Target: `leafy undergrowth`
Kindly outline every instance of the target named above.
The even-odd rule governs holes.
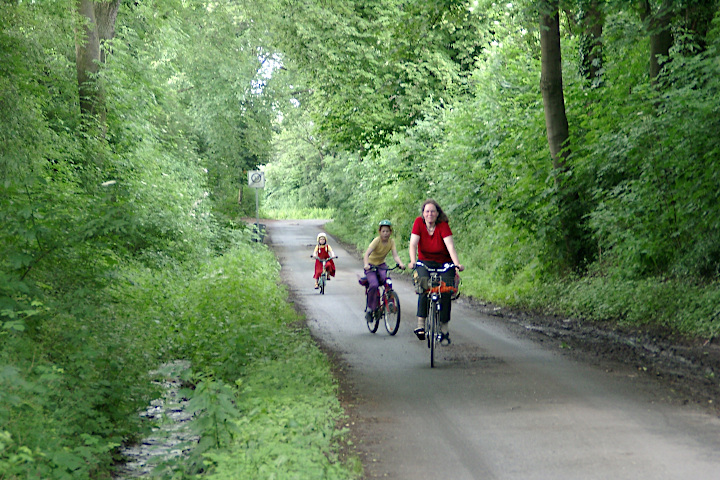
[[[527,281],[520,281],[494,289],[493,293],[501,292],[503,287],[507,290],[503,295],[484,294],[490,291],[477,286],[472,279],[477,277],[471,273],[470,280],[464,282],[468,294],[505,306],[522,308],[594,322],[612,322],[621,326],[661,328],[688,338],[713,339],[720,335],[720,285],[716,282],[704,284],[695,284],[678,279],[649,278],[641,279],[629,279],[606,276],[588,276],[537,284]]]
[[[0,479],[38,478],[57,479],[110,478],[120,443],[137,441],[148,428],[138,415],[158,393],[148,373],[163,360],[188,359],[192,366],[185,378],[187,398],[196,417],[192,424],[200,439],[189,455],[161,465],[156,472],[156,478],[326,478],[349,479],[361,477],[361,463],[338,452],[346,453],[341,408],[328,359],[317,347],[287,299],[287,291],[279,285],[279,264],[265,246],[245,240],[227,248],[223,255],[183,264],[169,261],[160,269],[127,264],[115,272],[116,280],[103,290],[83,296],[74,310],[59,307],[27,320],[25,330],[4,330],[0,344]]]
[[[327,478],[340,479],[356,478],[360,474],[358,461],[353,473],[353,466],[340,463],[334,448],[346,431],[336,429],[334,419],[342,414],[333,388],[328,382],[329,372],[326,360],[303,334],[293,351],[285,358],[259,362],[240,384],[238,406],[242,415],[234,421],[235,434],[233,442],[226,448],[208,452],[205,456],[210,467],[210,479],[270,479],[274,478],[323,479]]]
[[[338,452],[346,431],[337,428],[343,415],[328,359],[317,347],[287,299],[287,291],[279,285],[279,265],[273,255],[262,245],[243,245],[208,263],[182,287],[178,284],[165,316],[172,321],[172,347],[167,355],[191,359],[193,372],[188,393],[197,417],[194,426],[202,438],[193,453],[175,468],[176,476],[220,479],[325,478],[349,479],[361,477],[361,464],[353,459],[341,461]]]

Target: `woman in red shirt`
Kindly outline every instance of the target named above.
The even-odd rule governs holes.
[[[418,277],[430,277],[426,267],[433,269],[440,268],[446,263],[453,263],[458,271],[463,271],[464,267],[459,262],[447,216],[436,201],[429,199],[423,203],[421,210],[422,215],[416,218],[413,226],[409,244],[409,268],[414,269]],[[450,344],[448,325],[450,320],[451,298],[451,293],[441,293],[440,329],[442,336],[441,343]],[[420,340],[425,340],[425,333],[424,326],[427,315],[427,302],[424,295],[420,295],[418,300],[417,315],[418,324],[414,332]],[[442,275],[443,281],[449,285],[454,285],[455,269],[451,269]]]

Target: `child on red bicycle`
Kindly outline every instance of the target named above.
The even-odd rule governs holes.
[[[336,271],[334,262],[332,259],[335,255],[331,247],[327,243],[327,237],[324,232],[320,232],[317,236],[317,244],[312,255],[315,259],[315,264],[314,275],[315,283],[314,288],[319,289],[318,281],[323,271],[322,259],[329,259],[326,263],[325,268],[328,274],[328,279],[335,276]]]
[[[364,266],[364,272],[367,278],[368,284],[368,306],[370,310],[366,313],[366,317],[370,318],[379,309],[379,286],[384,284],[387,278],[387,267],[385,260],[387,254],[391,252],[395,261],[401,269],[405,268],[397,252],[395,242],[391,237],[392,233],[392,223],[386,219],[379,222],[378,231],[379,235],[373,239],[365,253],[363,258]],[[379,267],[372,271],[372,267]]]

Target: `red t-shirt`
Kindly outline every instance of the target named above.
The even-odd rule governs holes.
[[[444,241],[444,238],[453,235],[448,222],[437,223],[433,235],[429,235],[423,217],[417,217],[413,225],[412,234],[419,235],[420,239],[418,246],[418,258],[422,261],[432,261],[440,263],[445,263],[452,262],[451,258]]]

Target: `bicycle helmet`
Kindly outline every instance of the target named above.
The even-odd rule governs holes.
[[[320,238],[325,238],[327,242],[327,235],[323,232],[319,232],[321,233],[318,233],[316,241],[320,242],[319,241]]]
[[[391,221],[387,219],[384,219],[380,221],[378,226],[380,227],[385,226],[392,227],[392,225]]]

